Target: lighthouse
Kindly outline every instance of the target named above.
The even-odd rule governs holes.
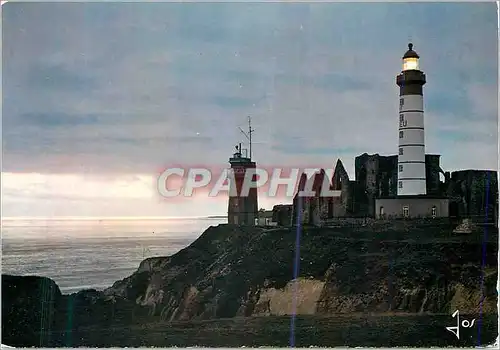
[[[380,218],[393,217],[409,219],[414,218],[436,218],[449,216],[449,197],[440,193],[436,193],[434,184],[437,177],[437,185],[440,186],[439,175],[439,155],[425,153],[423,86],[426,82],[426,77],[419,67],[419,56],[413,49],[413,43],[408,43],[408,50],[402,58],[402,72],[396,76],[396,83],[399,88],[399,107],[398,130],[399,135],[398,154],[392,157],[391,168],[397,171],[397,190],[387,196],[380,196],[375,199],[375,217]],[[397,169],[393,168],[397,161]]]
[[[399,136],[398,159],[398,183],[397,192],[398,196],[426,195],[426,166],[424,126],[423,87],[426,82],[426,76],[419,68],[419,56],[413,49],[413,43],[408,43],[408,50],[404,55],[402,59],[402,71],[396,78],[396,83],[399,87],[399,118],[398,122]]]
[[[229,161],[234,175],[234,182],[230,182],[230,186],[235,188],[234,195],[230,194],[234,191],[230,191],[228,207],[228,223],[230,224],[248,226],[254,226],[258,215],[257,192],[256,188],[250,188],[248,195],[242,194],[243,184],[246,178],[246,172],[256,168],[256,163],[249,158],[242,155],[241,143],[239,146],[236,146],[236,151]],[[256,181],[253,177],[251,181]]]
[[[252,136],[253,130],[251,126],[251,119],[249,116],[249,128],[247,133],[240,129],[249,141],[249,154],[243,156],[241,143],[236,146],[236,151],[229,160],[234,177],[232,181],[228,185],[234,190],[230,191],[228,205],[228,223],[243,226],[254,226],[258,217],[258,199],[257,188],[254,186],[250,187],[248,194],[243,193],[244,182],[248,177],[247,173],[253,176],[251,181],[255,182],[256,178],[255,174],[256,164],[252,159]]]

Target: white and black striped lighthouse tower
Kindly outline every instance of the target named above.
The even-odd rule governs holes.
[[[423,99],[423,86],[426,82],[425,74],[419,70],[419,56],[413,49],[411,42],[408,46],[409,50],[403,55],[403,67],[402,72],[396,77],[396,82],[400,89],[399,120],[399,141],[398,164],[398,196],[415,195],[426,195],[426,175],[425,152],[424,120]]]

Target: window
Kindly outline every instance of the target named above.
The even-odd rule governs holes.
[[[399,181],[399,188],[402,189],[403,187],[403,182],[401,181]]]
[[[384,214],[384,208],[382,205],[380,208],[380,216],[383,216]]]
[[[399,126],[400,128],[408,126],[407,125],[407,121],[405,119],[403,114],[400,114],[399,122]]]
[[[403,172],[403,165],[399,165],[399,172]]]
[[[436,218],[437,214],[437,210],[436,206],[433,206],[432,209],[432,218]]]
[[[404,151],[403,153],[403,148],[399,148],[399,155],[403,155]]]
[[[404,137],[404,131],[399,131],[399,137],[400,139]]]
[[[409,216],[409,206],[403,206],[403,217],[408,218]]]
[[[404,107],[404,98],[400,98],[400,109],[403,105]]]
[[[403,58],[403,71],[412,70],[417,70],[419,69],[419,65],[418,58],[414,57]]]

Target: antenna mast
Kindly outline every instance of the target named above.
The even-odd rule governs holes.
[[[252,117],[248,116],[248,133],[244,132],[241,128],[239,128],[240,130],[245,136],[248,139],[249,143],[249,158],[251,161],[252,157],[252,134],[255,130],[251,128],[251,118]]]
[[[248,116],[248,121],[249,129],[248,134],[249,132],[249,155],[250,161],[252,158],[252,134],[254,130],[252,129],[251,124],[251,118],[252,117]]]

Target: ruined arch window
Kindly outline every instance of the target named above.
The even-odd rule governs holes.
[[[436,206],[432,206],[431,212],[432,218],[436,218],[437,214],[437,210]]]
[[[399,148],[399,155],[403,155],[404,151],[403,153],[403,148],[401,148],[403,147]]]

